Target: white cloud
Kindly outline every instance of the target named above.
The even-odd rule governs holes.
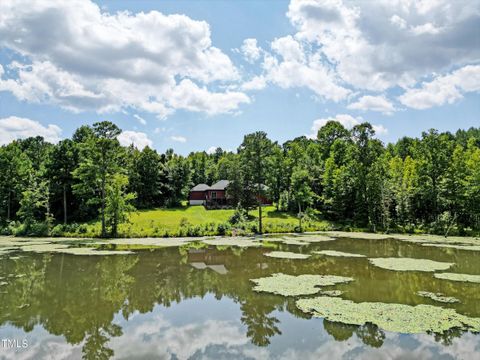
[[[265,72],[265,78],[270,82],[284,88],[307,87],[317,95],[328,100],[339,101],[345,98],[351,91],[338,84],[338,79],[335,73],[323,64],[320,54],[316,53],[309,54],[305,52],[301,43],[289,36],[284,38],[276,39],[272,44],[272,48],[276,54],[280,55],[281,59],[271,54],[266,54],[264,57],[263,67]]]
[[[132,115],[141,123],[139,124],[145,125],[147,124],[146,120],[137,114]]]
[[[309,136],[308,134],[307,137],[312,138],[316,138],[318,130],[327,124],[327,122],[333,120],[338,122],[348,129],[352,129],[355,126],[360,124],[365,121],[360,117],[354,117],[348,114],[338,114],[334,117],[328,118],[322,118],[314,120],[311,128],[312,132]],[[384,135],[388,133],[388,131],[383,125],[379,124],[372,124],[373,130],[374,128],[376,136]]]
[[[36,121],[30,119],[13,116],[0,119],[0,145],[8,144],[9,143],[16,139],[23,139],[28,137],[41,136],[48,142],[55,143],[60,142],[62,129],[56,125],[50,124],[46,127]]]
[[[441,73],[458,64],[476,63],[480,57],[480,48],[478,44],[478,29],[480,25],[480,9],[477,1],[396,1],[385,0],[356,2],[337,0],[291,0],[287,15],[297,31],[293,38],[308,44],[308,48],[321,55],[324,62],[329,64],[343,81],[356,88],[377,91],[383,91],[396,86],[407,87],[413,86],[420,78],[436,73]]]
[[[217,148],[218,147],[212,146],[210,147],[206,150],[207,155],[208,154],[214,154]]]
[[[429,82],[423,82],[420,88],[411,88],[399,97],[401,103],[409,107],[417,109],[426,109],[435,106],[440,106],[446,103],[451,104],[463,97],[463,93],[470,92],[480,92],[480,65],[469,65],[454,71],[452,73],[442,76],[438,76]]]
[[[390,18],[390,22],[393,24],[397,26],[401,29],[405,29],[407,26],[405,19],[395,14]]]
[[[181,83],[172,90],[170,102],[176,108],[197,112],[204,112],[210,115],[221,113],[227,113],[238,109],[241,103],[250,103],[248,96],[241,92],[231,91],[227,91],[223,93],[210,93],[206,87],[199,87],[190,80],[186,79],[179,82]]]
[[[136,147],[141,150],[146,147],[151,147],[153,146],[153,142],[148,138],[147,134],[142,132],[128,131],[123,131],[118,137],[119,142],[123,146],[129,146],[133,144]]]
[[[250,80],[246,82],[241,85],[241,89],[245,91],[256,90],[261,90],[265,88],[266,86],[266,81],[265,77],[261,76],[255,76]]]
[[[234,94],[236,100],[231,100],[232,94],[222,92],[220,85],[238,82],[240,78],[239,72],[226,54],[212,45],[209,23],[194,20],[184,15],[165,15],[157,11],[135,13],[121,12],[111,14],[102,10],[90,0],[41,0],[33,2],[26,0],[5,0],[0,2],[0,46],[8,48],[25,58],[25,63],[12,63],[8,79],[1,70],[0,90],[10,91],[19,99],[32,102],[51,103],[73,111],[93,110],[98,112],[117,111],[128,107],[156,114],[161,119],[185,105],[170,96],[182,90],[182,82],[187,80],[198,85],[203,91],[197,91],[192,94],[186,108],[188,110],[193,102],[202,102],[204,94],[208,96],[210,104],[207,108],[209,114],[236,111],[240,103],[248,103],[249,97],[242,93]],[[215,100],[222,103],[214,105]],[[198,100],[193,96],[202,96]],[[204,107],[198,106],[201,112]]]
[[[171,140],[177,142],[184,143],[188,140],[185,137],[181,136],[171,136],[170,138]]]
[[[371,96],[367,95],[361,97],[355,102],[347,106],[348,109],[368,111],[372,111],[381,112],[388,115],[392,114],[395,110],[394,105],[384,96]]]
[[[259,59],[261,55],[261,48],[257,46],[257,40],[253,38],[249,38],[244,40],[242,45],[240,49],[244,57],[248,62],[253,63]]]

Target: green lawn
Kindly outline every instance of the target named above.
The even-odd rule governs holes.
[[[177,208],[165,209],[143,210],[132,213],[129,218],[129,223],[121,225],[119,229],[120,236],[129,237],[170,236],[186,236],[215,235],[219,233],[219,225],[225,227],[225,234],[252,232],[252,227],[256,226],[257,222],[258,210],[250,210],[250,215],[254,217],[244,228],[239,230],[229,224],[228,220],[234,213],[234,209],[216,210],[207,210],[202,206],[182,206]],[[292,232],[298,224],[298,220],[295,214],[280,212],[276,211],[274,206],[263,207],[263,223],[265,232]],[[305,223],[305,230],[325,230],[330,224],[323,220],[316,220]],[[100,223],[96,222],[87,226],[87,230],[82,232],[81,236],[97,236],[100,232]],[[77,236],[81,234],[69,233],[64,235]]]

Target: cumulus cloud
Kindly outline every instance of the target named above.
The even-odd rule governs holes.
[[[296,38],[318,47],[318,51],[333,66],[342,80],[359,89],[382,91],[395,86],[407,87],[413,85],[417,79],[435,72],[443,72],[458,63],[476,62],[480,56],[480,46],[478,34],[480,23],[480,9],[477,2],[461,1],[424,1],[420,2],[405,1],[348,2],[340,0],[291,0],[287,15],[292,23],[297,29]]]
[[[61,140],[61,128],[56,125],[50,124],[45,127],[37,121],[25,118],[12,116],[0,119],[0,145],[8,144],[9,143],[16,139],[22,139],[35,136],[42,136],[47,142],[56,143]]]
[[[451,104],[463,97],[463,93],[480,91],[480,65],[469,65],[454,71],[449,74],[435,77],[431,82],[423,82],[419,88],[411,88],[399,97],[401,103],[409,107],[416,109],[425,109],[446,104]]]
[[[197,101],[201,103],[206,94],[210,104],[206,107],[209,114],[224,113],[237,110],[240,104],[250,101],[244,93],[223,92],[218,84],[228,84],[240,80],[239,72],[228,56],[212,44],[208,22],[194,20],[184,15],[165,15],[157,11],[133,14],[128,12],[109,13],[102,10],[91,0],[41,0],[33,2],[26,0],[5,0],[0,3],[0,46],[8,48],[22,56],[24,62],[10,64],[11,74],[5,79],[5,71],[1,70],[0,90],[10,91],[19,99],[34,102],[54,104],[73,111],[93,110],[99,112],[117,111],[128,107],[153,113],[162,118],[168,116],[177,109],[204,111],[205,105],[191,105]],[[202,91],[194,91],[186,105],[174,96],[182,91],[187,80]],[[222,104],[213,104],[216,100]]]
[[[354,117],[348,114],[338,114],[334,117],[328,118],[322,118],[314,120],[311,128],[312,132],[308,137],[311,138],[316,138],[318,130],[327,124],[327,122],[333,120],[338,122],[342,124],[345,128],[350,129],[357,125],[358,125],[365,121],[360,117]],[[373,129],[375,130],[375,134],[378,136],[384,135],[388,133],[388,131],[383,125],[379,124],[372,124]]]
[[[263,66],[265,73],[265,78],[270,82],[284,88],[306,87],[313,91],[317,96],[330,100],[339,101],[345,98],[351,91],[338,84],[338,79],[335,73],[325,65],[322,61],[321,55],[317,53],[309,53],[303,48],[303,44],[290,36],[281,38],[277,39],[272,43],[272,49],[275,54],[266,54],[264,57]]]
[[[249,38],[244,40],[242,45],[240,49],[244,57],[248,62],[253,63],[259,59],[261,55],[261,49],[257,44],[257,40],[253,38]]]
[[[206,150],[207,155],[208,154],[214,154],[217,148],[218,147],[212,146],[210,147]]]
[[[356,102],[352,103],[347,106],[348,109],[368,111],[373,111],[380,112],[385,114],[390,115],[395,111],[394,105],[384,96],[371,96],[367,95],[359,98]]]
[[[181,136],[171,136],[170,138],[171,140],[177,142],[184,143],[188,140],[185,137]]]
[[[153,146],[153,142],[148,138],[147,134],[142,132],[128,131],[123,131],[118,137],[119,142],[123,146],[129,146],[133,144],[136,147],[141,150],[148,146],[148,147],[152,147]]]

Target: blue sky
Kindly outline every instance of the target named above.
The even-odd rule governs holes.
[[[24,136],[41,135],[53,142],[69,136],[81,125],[103,120],[112,120],[124,130],[120,140],[125,144],[133,142],[139,147],[149,145],[161,151],[171,147],[182,154],[219,147],[234,150],[241,142],[244,134],[259,130],[266,131],[272,139],[280,142],[302,135],[312,136],[328,119],[337,119],[348,127],[365,120],[374,124],[378,138],[387,143],[403,136],[420,136],[421,132],[432,127],[444,131],[480,125],[480,1],[408,0],[355,2],[336,0],[248,1],[165,1],[5,0],[0,3],[0,145]]]

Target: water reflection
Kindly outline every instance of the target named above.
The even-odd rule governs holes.
[[[429,356],[441,354],[456,356],[462,342],[465,349],[480,350],[480,337],[454,329],[443,334],[408,336],[383,332],[374,325],[355,326],[315,319],[297,309],[292,299],[252,291],[251,279],[281,272],[292,274],[312,273],[341,275],[355,277],[355,282],[335,286],[346,291],[344,297],[356,301],[372,301],[395,302],[414,305],[419,303],[434,304],[431,300],[415,295],[418,290],[441,292],[460,299],[462,303],[445,305],[467,315],[480,317],[479,298],[479,285],[449,282],[433,278],[430,273],[394,272],[374,267],[364,258],[313,257],[308,260],[296,261],[267,258],[262,253],[270,250],[256,248],[240,249],[192,246],[139,252],[128,256],[90,256],[56,255],[24,253],[13,259],[3,256],[0,261],[0,326],[0,338],[28,338],[30,346],[24,350],[0,349],[0,358],[40,358],[45,357],[97,359],[122,358],[154,358],[225,357],[252,358],[285,357],[320,358],[320,351],[329,351],[342,357],[367,357],[373,354],[418,354],[419,346]],[[308,251],[326,249],[361,253],[370,256],[405,256],[455,262],[454,272],[479,273],[478,253],[428,247],[394,241],[349,240],[345,239],[301,248],[279,244],[279,250]]]

